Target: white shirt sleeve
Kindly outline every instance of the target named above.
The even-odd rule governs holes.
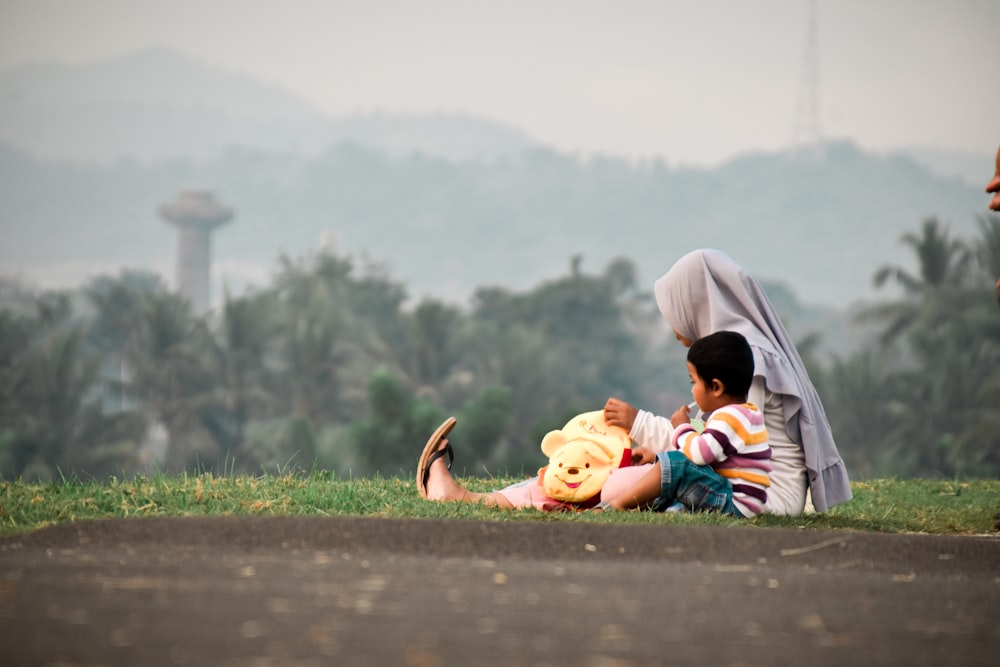
[[[747,401],[757,406],[763,412],[766,404],[766,387],[764,377],[754,375],[748,394]]]
[[[637,445],[659,452],[672,449],[671,440],[674,429],[669,419],[644,410],[639,410],[629,435]]]

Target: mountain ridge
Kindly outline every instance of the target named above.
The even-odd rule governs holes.
[[[334,118],[282,85],[260,80],[251,75],[203,62],[168,48],[155,47],[88,64],[34,63],[0,72],[0,140],[42,158],[108,163],[124,158],[145,161],[183,157],[212,158],[233,147],[300,152],[314,157],[339,142],[355,141],[401,157],[416,151],[437,154],[451,159],[488,158],[519,152],[536,143],[519,129],[465,114],[399,114],[376,112]]]
[[[672,169],[662,165],[637,166],[618,160],[584,161],[540,148],[500,162],[458,162],[422,155],[399,159],[360,145],[342,144],[316,158],[237,148],[214,160],[167,160],[144,164],[85,165],[36,159],[11,146],[0,151],[0,229],[6,242],[0,248],[0,272],[31,274],[30,268],[62,265],[151,266],[169,274],[175,243],[172,229],[157,217],[155,210],[188,186],[212,189],[223,204],[236,208],[236,219],[214,235],[217,290],[225,278],[233,286],[264,283],[282,251],[294,256],[316,250],[322,237],[337,237],[340,251],[381,263],[418,298],[427,295],[462,302],[477,286],[498,285],[519,289],[565,273],[571,257],[580,255],[587,271],[596,271],[618,256],[634,261],[642,284],[650,284],[670,263],[693,247],[710,246],[725,250],[763,277],[787,282],[807,301],[841,306],[872,295],[870,277],[882,263],[912,264],[910,253],[898,240],[928,216],[937,216],[959,236],[970,234],[982,197],[976,188],[938,177],[906,158],[870,156],[849,144],[830,145],[822,162],[804,162],[788,154],[765,154],[734,161],[717,170]]]
[[[582,158],[545,147],[513,127],[462,114],[411,116],[387,113],[331,119],[283,88],[164,49],[151,49],[86,66],[39,64],[0,72],[0,248],[0,272],[77,283],[93,272],[132,266],[152,267],[169,276],[173,266],[174,233],[154,212],[186,187],[208,188],[237,211],[235,222],[214,234],[216,294],[225,282],[235,289],[266,282],[281,252],[297,255],[317,249],[321,238],[338,237],[341,250],[385,265],[414,295],[463,301],[476,286],[503,285],[516,290],[565,273],[572,257],[581,256],[586,270],[595,272],[617,256],[634,261],[642,284],[650,284],[671,262],[693,247],[720,246],[761,276],[790,284],[806,301],[841,306],[873,295],[869,276],[884,262],[912,266],[913,258],[898,240],[928,216],[937,216],[959,236],[968,236],[985,208],[981,186],[937,173],[903,153],[875,154],[844,141],[827,143],[814,159],[791,150],[739,155],[715,168],[672,167],[659,158],[637,162],[601,154]],[[257,117],[235,118],[227,105],[248,106],[257,94],[269,99]],[[130,85],[140,75],[162,85],[144,89]],[[180,110],[162,101],[171,95],[188,105]],[[102,94],[101,76],[115,95]],[[198,90],[210,91],[198,104]]]
[[[546,145],[523,131],[500,121],[459,112],[415,113],[373,111],[334,117],[286,86],[231,67],[216,64],[164,46],[152,46],[88,63],[71,64],[54,61],[37,61],[0,70],[0,139],[39,157],[107,163],[122,159],[146,161],[182,157],[213,157],[233,147],[300,152],[315,157],[337,143],[351,141],[376,148],[398,158],[417,152],[453,159],[496,159]],[[908,156],[944,178],[956,177],[971,185],[985,185],[982,174],[992,170],[993,148],[979,152],[924,145],[904,146],[883,152]]]

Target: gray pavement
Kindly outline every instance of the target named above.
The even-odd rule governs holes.
[[[1000,539],[739,527],[625,526],[563,521],[489,522],[354,518],[216,517],[83,522],[0,539],[0,665],[345,665],[410,666],[535,665],[601,667],[652,665],[997,665],[1000,640]]]

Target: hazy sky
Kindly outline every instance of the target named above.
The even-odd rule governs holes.
[[[712,164],[745,150],[785,148],[793,137],[806,47],[808,0],[557,0],[281,0],[0,0],[0,68],[49,59],[77,63],[115,56],[147,46],[169,46],[216,65],[251,73],[281,84],[333,114],[382,111],[470,113],[509,123],[540,141],[569,152],[663,157],[673,164]],[[1000,143],[1000,0],[817,0],[820,122],[825,137],[850,138],[868,149],[884,150],[913,145],[930,145],[992,154]]]

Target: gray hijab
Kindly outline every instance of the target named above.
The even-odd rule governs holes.
[[[728,255],[718,250],[703,249],[690,252],[675,263],[653,286],[656,302],[665,320],[679,335],[692,341],[716,331],[726,330],[739,332],[746,338],[754,353],[756,376],[762,377],[768,390],[782,396],[787,435],[794,441],[802,445],[813,504],[817,511],[823,511],[852,498],[845,466],[839,454],[822,405],[796,349],[780,319],[756,279]]]

